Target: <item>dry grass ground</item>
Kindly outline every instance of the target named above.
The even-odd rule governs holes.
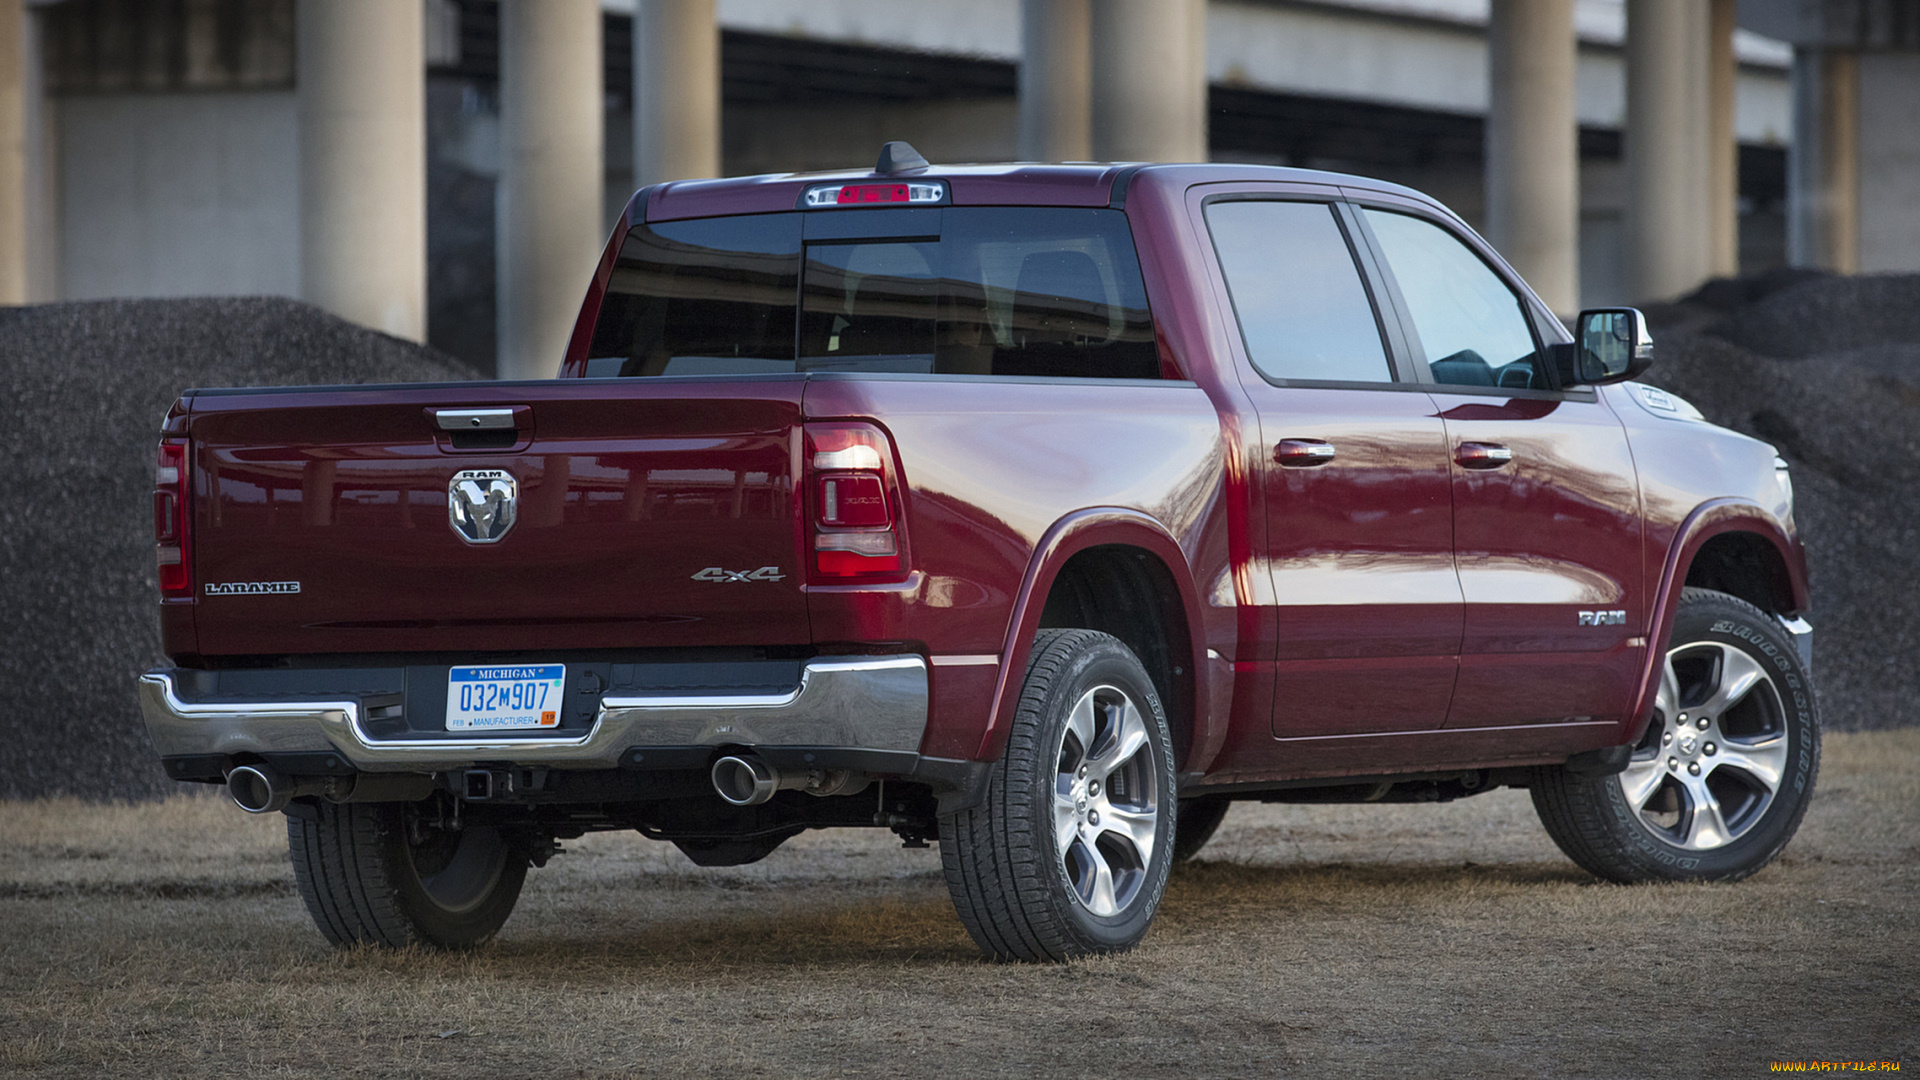
[[[280,818],[250,819],[211,797],[121,808],[62,801],[0,804],[0,1074],[63,1076],[275,1075],[472,1076],[1327,1076],[1760,1076],[1771,1059],[1920,1059],[1920,729],[1830,736],[1820,790],[1800,835],[1776,865],[1740,885],[1624,888],[1597,884],[1563,859],[1539,829],[1524,793],[1502,792],[1439,807],[1237,807],[1202,860],[1177,872],[1155,931],[1135,954],[1055,967],[981,964],[949,908],[934,851],[901,851],[887,834],[843,832],[807,835],[751,868],[698,870],[671,848],[629,835],[590,836],[533,877],[499,942],[472,955],[331,953],[313,930],[290,882]]]

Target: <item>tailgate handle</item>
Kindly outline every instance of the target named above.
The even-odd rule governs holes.
[[[495,408],[432,409],[437,426],[442,430],[452,432],[495,430],[511,430],[516,428],[513,407]]]

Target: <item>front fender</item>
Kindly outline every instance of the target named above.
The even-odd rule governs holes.
[[[1649,721],[1688,570],[1704,545],[1715,536],[1736,532],[1757,534],[1773,547],[1785,569],[1795,611],[1805,611],[1811,602],[1800,545],[1771,514],[1747,499],[1723,498],[1703,502],[1683,520],[1668,547],[1655,600],[1655,619],[1651,627],[1640,692],[1623,725],[1621,743],[1637,743]]]

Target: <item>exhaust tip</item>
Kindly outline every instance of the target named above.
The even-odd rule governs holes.
[[[712,767],[711,778],[716,791],[723,800],[735,806],[759,805],[771,799],[779,785],[779,777],[771,766],[757,758],[728,755],[717,760]]]
[[[242,765],[229,772],[227,779],[227,790],[231,800],[245,812],[257,814],[282,811],[291,799],[287,784],[272,771],[258,766]]]

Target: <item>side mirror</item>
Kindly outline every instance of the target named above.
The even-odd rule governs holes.
[[[1582,310],[1576,324],[1577,344],[1563,353],[1570,353],[1561,366],[1562,385],[1596,385],[1626,381],[1637,377],[1651,367],[1653,343],[1643,314],[1633,307]]]

